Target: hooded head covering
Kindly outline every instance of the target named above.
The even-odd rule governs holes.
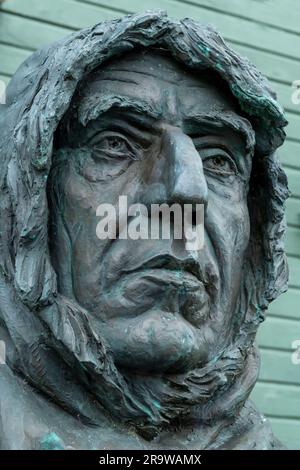
[[[257,355],[253,344],[257,328],[269,303],[287,288],[287,265],[283,245],[285,229],[284,213],[285,201],[288,195],[287,180],[276,155],[276,149],[284,142],[286,119],[267,81],[249,61],[235,53],[211,26],[203,26],[190,19],[178,21],[168,17],[166,13],[159,11],[127,16],[116,20],[104,22],[75,33],[33,54],[21,65],[8,86],[6,106],[1,110],[0,170],[0,320],[8,346],[7,354],[9,366],[62,406],[90,421],[97,421],[94,400],[95,395],[103,408],[127,420],[157,425],[170,420],[194,404],[207,403],[207,412],[203,414],[203,418],[224,411],[224,395],[235,385],[235,392],[230,395],[230,412],[245,402],[257,377]],[[87,312],[72,301],[63,297],[57,292],[56,275],[51,264],[48,245],[48,224],[47,179],[51,169],[54,136],[79,86],[83,85],[88,74],[108,61],[135,49],[154,47],[164,51],[195,73],[202,70],[212,71],[224,82],[239,105],[241,114],[250,121],[255,132],[255,150],[248,200],[251,223],[251,236],[244,267],[244,276],[238,308],[235,342],[223,355],[197,372],[203,393],[195,399],[191,378],[181,377],[165,381],[158,393],[167,404],[176,381],[176,398],[169,407],[157,408],[153,401],[136,397],[148,396],[143,382],[138,385],[139,393],[133,394],[130,384],[119,373],[104,346],[89,325]],[[92,398],[88,385],[91,377],[96,378]],[[245,376],[244,387],[236,387],[236,381]],[[59,367],[64,368],[65,374],[56,374]],[[208,383],[207,374],[214,379]]]

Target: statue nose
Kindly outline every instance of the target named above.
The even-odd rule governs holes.
[[[163,152],[166,157],[166,167],[164,173],[165,181],[167,192],[167,198],[170,202],[174,202],[184,204],[200,204],[207,205],[208,195],[208,190],[201,159],[198,152],[195,147],[191,138],[185,134],[178,128],[173,128],[165,131],[163,143]]]

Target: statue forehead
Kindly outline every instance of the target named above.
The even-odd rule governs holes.
[[[144,102],[148,102],[151,108],[158,108],[158,115],[161,111],[160,107],[174,114],[181,110],[185,114],[207,112],[237,111],[237,105],[230,93],[225,93],[221,78],[218,84],[214,73],[206,70],[200,70],[196,73],[171,57],[158,51],[143,51],[139,50],[115,58],[94,71],[88,76],[80,93],[80,97],[82,101],[88,100],[90,106],[90,98],[99,99],[104,95],[127,97]]]
[[[197,85],[197,78],[195,74],[183,64],[171,57],[170,53],[152,49],[146,50],[136,50],[125,54],[121,57],[116,57],[104,64],[96,73],[101,76],[110,72],[119,73],[117,72],[143,74],[141,75],[172,82],[170,83],[178,84],[178,79],[184,80],[185,83],[192,85]]]

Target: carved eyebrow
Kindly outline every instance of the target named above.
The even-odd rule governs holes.
[[[157,107],[146,101],[122,95],[108,95],[104,93],[98,93],[93,96],[86,98],[82,98],[78,107],[78,120],[82,125],[86,126],[89,121],[98,119],[102,115],[113,108],[123,109],[131,112],[136,115],[141,114],[144,118],[159,119],[162,115],[162,109]]]
[[[120,131],[124,131],[133,137],[138,138],[141,143],[145,145],[149,145],[149,143],[153,141],[153,135],[159,132],[153,124],[153,119],[149,120],[143,116],[140,116],[131,112],[127,112],[122,115],[117,108],[117,113],[110,113],[110,110],[102,115],[101,115],[95,130],[92,137],[93,137],[99,133],[99,129],[101,131],[112,127],[116,130]]]
[[[227,111],[222,114],[220,113],[200,114],[190,115],[186,117],[186,121],[190,124],[201,124],[207,127],[215,130],[220,129],[227,129],[232,130],[240,134],[245,142],[247,151],[253,152],[255,144],[255,133],[251,124],[247,119],[239,115],[233,111]]]

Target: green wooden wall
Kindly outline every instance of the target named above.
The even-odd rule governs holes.
[[[294,365],[291,360],[291,342],[300,338],[300,134],[300,105],[293,104],[291,98],[292,91],[291,84],[294,80],[300,80],[300,2],[295,0],[119,0],[3,0],[0,12],[0,80],[8,81],[19,65],[32,51],[41,46],[80,28],[127,13],[147,9],[163,8],[174,17],[191,17],[205,23],[213,23],[232,46],[255,63],[269,79],[286,111],[289,122],[287,140],[280,153],[289,179],[292,196],[288,203],[287,219],[289,227],[286,245],[290,267],[290,291],[272,305],[267,321],[262,325],[259,335],[259,341],[262,357],[260,380],[253,393],[253,398],[262,411],[269,417],[278,436],[289,448],[300,448],[300,365]]]

